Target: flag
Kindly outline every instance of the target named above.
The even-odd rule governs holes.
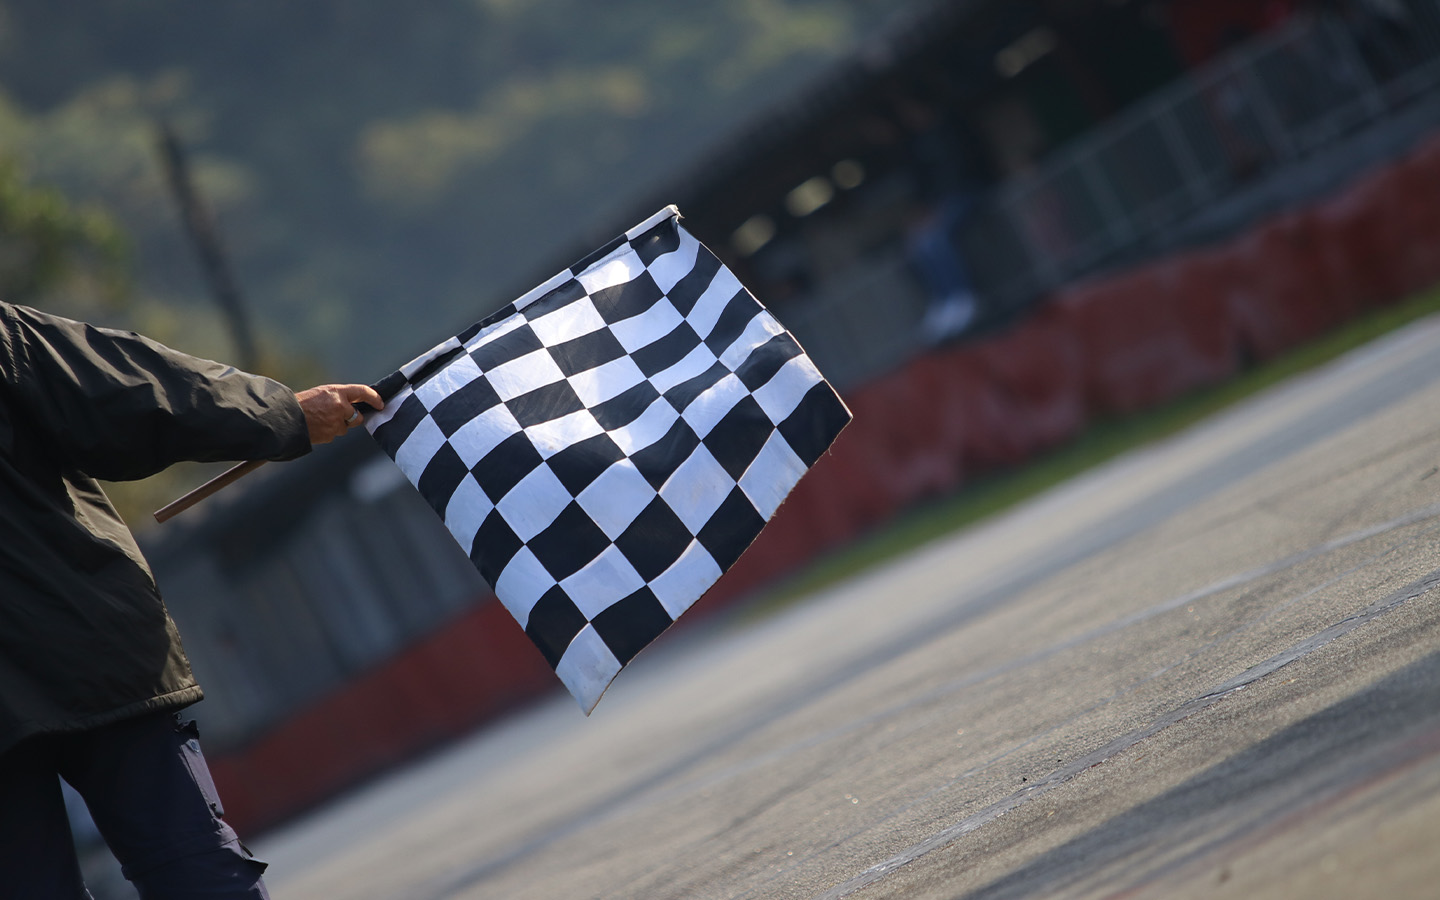
[[[497,312],[419,357],[376,385],[387,406],[367,416],[366,427],[428,502],[588,715],[623,666],[674,622],[737,560],[802,476],[850,420],[850,413],[795,340],[716,257],[682,227],[672,205]]]

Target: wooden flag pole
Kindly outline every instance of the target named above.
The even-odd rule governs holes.
[[[152,514],[157,521],[162,523],[222,489],[240,478],[264,465],[265,460],[255,460],[238,464],[227,471],[191,491]]]
[[[266,460],[256,460],[237,464],[230,469],[153,513],[157,522],[164,522],[238,480],[263,465]],[[357,412],[367,413],[376,411],[367,404],[357,403],[355,407]]]

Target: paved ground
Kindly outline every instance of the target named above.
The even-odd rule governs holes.
[[[955,536],[758,625],[678,634],[640,657],[587,721],[565,696],[512,719],[259,842],[277,899],[654,898],[1431,897],[1440,883],[1440,589],[1440,322],[1422,323],[1165,443],[1116,462],[983,527]]]

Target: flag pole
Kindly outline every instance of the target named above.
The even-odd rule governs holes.
[[[193,506],[262,466],[266,460],[254,460],[240,463],[189,492],[153,513],[155,520],[162,523]],[[358,412],[375,412],[373,408],[364,403],[353,404]],[[390,399],[384,391],[380,391],[382,398],[386,400]]]
[[[240,478],[264,465],[265,460],[254,460],[241,463],[221,474],[153,513],[155,520],[162,523],[222,489]]]

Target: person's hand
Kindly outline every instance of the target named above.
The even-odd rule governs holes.
[[[369,386],[356,384],[324,385],[297,392],[296,397],[303,411],[312,444],[326,443],[347,432],[350,428],[362,423],[364,418],[352,404],[364,402],[376,410],[382,409],[384,404],[379,394]]]

